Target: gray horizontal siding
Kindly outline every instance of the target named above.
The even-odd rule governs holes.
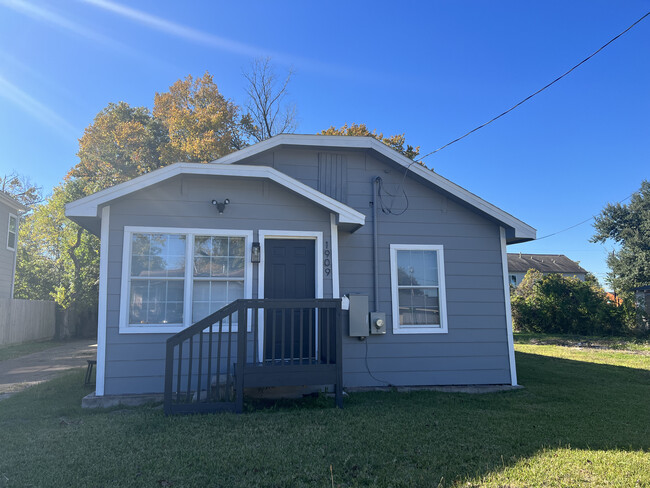
[[[287,191],[274,183],[239,178],[197,177],[184,176],[175,178],[117,201],[111,204],[108,254],[107,301],[107,338],[105,380],[105,394],[161,392],[163,388],[166,339],[172,334],[150,333],[119,333],[119,326],[121,297],[124,226],[133,226],[183,228],[252,230],[257,241],[257,230],[305,230],[322,232],[326,240],[330,239],[330,213],[297,194]],[[231,202],[220,216],[211,202],[212,198],[221,201],[228,197]],[[331,277],[324,276],[324,291],[327,296],[331,296]],[[253,296],[257,297],[257,268],[253,273]]]
[[[341,293],[369,294],[371,307],[373,302],[372,210],[369,203],[372,199],[372,181],[377,175],[383,179],[384,189],[397,197],[384,196],[384,203],[394,202],[394,210],[399,213],[407,202],[400,196],[402,187],[408,194],[408,210],[402,215],[388,215],[379,211],[379,289],[378,310],[387,314],[389,332],[384,336],[374,336],[367,339],[370,354],[378,357],[371,364],[377,364],[385,381],[398,385],[459,384],[487,384],[510,383],[499,228],[496,224],[466,207],[408,177],[404,180],[404,168],[391,167],[363,152],[350,151],[344,154],[347,165],[347,204],[368,216],[366,225],[353,234],[341,233],[339,237]],[[390,244],[440,244],[444,246],[449,333],[444,334],[393,335],[392,330],[392,308],[390,284]],[[367,346],[356,339],[345,338],[344,343],[344,381],[347,386],[364,386],[378,384],[367,372],[360,353]],[[298,179],[305,176],[304,170],[297,167],[308,166],[312,172],[317,166],[318,151],[309,152],[284,149],[273,151],[273,164]],[[252,158],[245,164],[265,164]],[[313,186],[313,173],[308,172],[310,180],[304,182]]]

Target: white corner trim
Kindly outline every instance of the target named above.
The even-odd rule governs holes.
[[[392,312],[393,334],[425,334],[448,333],[448,323],[446,303],[446,290],[444,260],[444,250],[442,245],[423,245],[401,244],[390,244],[390,268]],[[400,327],[399,322],[399,307],[397,253],[400,250],[429,250],[436,251],[438,268],[439,282],[438,288],[439,292],[440,320],[440,326],[406,327]]]
[[[251,249],[253,238],[253,231],[249,230],[160,227],[125,226],[123,234],[122,261],[119,324],[119,334],[171,334],[180,332],[192,324],[191,314],[192,310],[191,296],[192,286],[187,283],[193,283],[192,266],[187,265],[190,259],[194,236],[198,235],[207,236],[245,237],[244,298],[252,298],[252,288],[253,266],[251,262]],[[187,236],[186,243],[186,272],[183,278],[184,284],[184,323],[180,325],[160,325],[156,324],[134,325],[128,323],[129,309],[130,277],[131,245],[131,237],[133,233],[181,234]]]
[[[536,230],[532,227],[499,208],[447,179],[390,148],[381,142],[371,137],[349,136],[338,136],[295,134],[281,134],[225,156],[213,162],[212,164],[231,164],[256,155],[262,152],[282,145],[293,146],[306,146],[330,148],[357,149],[371,149],[394,161],[419,176],[490,216],[494,218],[515,230],[515,237],[536,239]]]
[[[98,206],[181,174],[196,175],[262,178],[268,179],[296,193],[329,210],[338,214],[339,222],[364,225],[365,221],[365,215],[342,203],[270,167],[264,166],[231,165],[190,163],[175,163],[175,164],[159,169],[70,203],[66,205],[65,212],[67,217],[97,217]]]
[[[506,318],[507,336],[509,359],[511,383],[512,386],[517,386],[517,378],[515,358],[513,332],[512,315],[510,297],[510,292],[507,263],[506,232],[504,228],[500,226],[500,236],[501,250],[502,268],[504,291],[505,310]]]
[[[107,332],[107,323],[108,261],[110,222],[110,206],[104,206],[101,211],[100,255],[98,303],[98,319],[97,342],[96,387],[95,396],[104,396],[105,384],[106,350]]]
[[[332,298],[340,298],[340,289],[339,266],[338,230],[338,227],[336,221],[336,215],[332,212],[330,215],[330,235],[331,247],[330,245],[331,253],[330,257],[331,265],[332,287]]]

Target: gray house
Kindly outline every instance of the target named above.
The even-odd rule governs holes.
[[[534,269],[545,274],[559,274],[566,277],[575,277],[583,281],[585,280],[587,271],[576,262],[561,254],[535,254],[507,253],[508,263],[509,282],[515,287],[519,285],[529,270]]]
[[[509,297],[506,245],[535,239],[536,229],[370,137],[280,135],[206,164],[177,163],[68,204],[65,215],[101,238],[99,317],[96,396],[186,392],[188,401],[201,400],[225,375],[235,357],[247,356],[238,371],[250,372],[251,383],[243,379],[236,387],[302,384],[306,365],[319,364],[314,384],[330,384],[327,366],[336,363],[339,386],[516,384]],[[249,365],[301,365],[264,381]],[[198,372],[199,378],[185,389],[181,382]],[[266,305],[268,299],[289,300],[284,304]],[[186,357],[199,354],[205,355],[181,365]],[[331,324],[340,337],[327,336]],[[225,355],[212,360],[216,350]]]
[[[20,216],[28,208],[4,192],[0,191],[0,298],[12,298],[16,263],[16,254],[18,239],[18,231]]]

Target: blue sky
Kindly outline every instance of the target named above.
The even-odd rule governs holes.
[[[120,3],[104,0],[76,1],[0,0],[0,174],[18,171],[50,191],[76,162],[78,139],[97,113],[112,101],[152,107],[154,93],[164,91],[179,78],[211,72],[224,95],[241,104],[245,96],[242,72],[256,56],[271,56],[280,72],[293,66],[295,73],[289,95],[299,111],[299,133],[314,133],[330,126],[360,121],[387,134],[405,133],[409,143],[421,146],[422,154],[432,151],[505,110],[571,67],[650,10],[650,1],[544,1],[316,2],[134,1]],[[539,237],[567,228],[598,213],[606,203],[620,201],[639,188],[642,180],[650,178],[650,22],[648,18],[573,73],[502,119],[425,160],[435,171],[537,228]],[[578,261],[602,280],[606,271],[605,259],[612,246],[588,243],[593,231],[590,221],[564,233],[535,242],[509,247],[509,252],[560,253]]]

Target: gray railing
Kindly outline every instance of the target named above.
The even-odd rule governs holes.
[[[342,356],[341,299],[305,299],[295,300],[239,299],[169,338],[166,345],[164,408],[166,414],[211,412],[223,410],[239,412],[243,410],[244,388],[253,387],[319,385],[334,385],[337,406],[342,407]]]

